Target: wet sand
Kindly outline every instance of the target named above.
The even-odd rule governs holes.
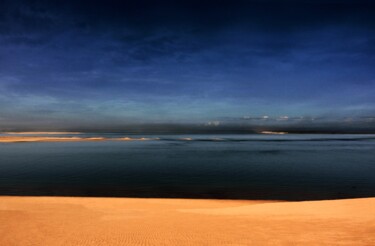
[[[0,197],[0,245],[375,245],[375,198],[298,202],[256,201],[217,200],[167,199],[98,198],[31,197]]]

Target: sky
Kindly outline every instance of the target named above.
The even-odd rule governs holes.
[[[97,0],[83,1],[0,0],[0,130],[83,130],[124,131],[138,125],[201,125],[205,127],[235,126],[248,127],[255,126],[313,127],[323,126],[357,129],[375,129],[375,5],[374,1],[354,0],[321,0],[195,1],[131,1]]]

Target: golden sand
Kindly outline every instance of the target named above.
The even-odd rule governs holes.
[[[157,138],[144,138],[146,137],[137,138],[123,137],[117,138],[95,137],[56,137],[34,136],[0,136],[0,143],[7,143],[28,142],[80,142],[101,141],[141,141],[156,140],[160,140]]]
[[[78,137],[50,137],[30,136],[0,136],[0,143],[6,143],[27,142],[68,142],[89,141],[102,141],[106,139],[102,137],[90,137],[86,138]]]
[[[3,132],[4,134],[19,135],[55,135],[72,134],[81,134],[81,132],[36,132],[30,131],[32,132]]]
[[[324,201],[294,202],[211,200],[169,199],[95,198],[28,197],[0,197],[0,245],[161,245],[375,245],[375,198]]]

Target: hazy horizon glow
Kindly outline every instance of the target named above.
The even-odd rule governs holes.
[[[239,126],[262,127],[267,131],[274,127],[317,127],[361,129],[375,129],[375,4],[365,0],[325,1],[271,1],[179,1],[175,3],[167,1],[43,1],[7,1],[0,2],[0,131],[76,131],[137,129],[137,125],[197,125],[205,127]]]

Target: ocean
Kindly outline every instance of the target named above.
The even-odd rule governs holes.
[[[287,200],[313,200],[366,197],[375,196],[375,135],[323,134],[296,134],[274,135],[259,134],[237,135],[139,135],[81,133],[79,137],[100,137],[113,138],[126,137],[144,140],[123,141],[0,143],[0,195],[67,196],[181,198]]]

